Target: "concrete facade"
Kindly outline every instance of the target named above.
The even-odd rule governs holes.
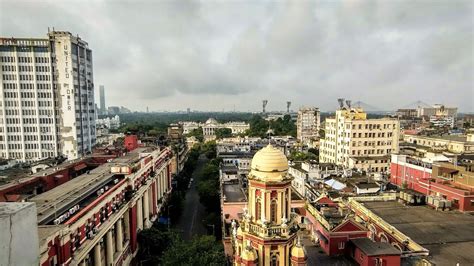
[[[343,166],[347,168],[354,168],[373,171],[374,172],[384,172],[388,171],[390,164],[390,154],[399,150],[399,124],[398,120],[390,118],[374,119],[368,119],[366,114],[361,108],[349,108],[343,107],[339,110],[337,110],[334,118],[327,118],[325,124],[325,138],[321,140],[319,159],[321,163],[332,163]]]
[[[35,203],[28,203],[0,203],[0,265],[38,265],[39,261],[38,236],[36,212]]]
[[[307,144],[312,140],[319,137],[320,123],[320,113],[319,108],[312,107],[310,108],[302,108],[298,111],[297,124],[297,141]]]
[[[71,159],[75,159],[90,152],[96,141],[95,128],[95,114],[92,60],[92,53],[86,42],[68,32],[54,31],[48,33],[48,38],[41,39],[25,38],[0,38],[0,64],[2,68],[0,97],[0,157],[26,162],[34,161],[44,158],[57,156],[61,153]]]

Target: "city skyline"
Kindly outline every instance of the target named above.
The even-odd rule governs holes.
[[[323,111],[334,110],[337,106],[335,99],[342,97],[362,101],[382,109],[394,110],[419,100],[432,104],[439,103],[459,107],[460,112],[473,111],[473,28],[472,21],[473,3],[468,1],[417,3],[403,1],[388,3],[350,2],[262,3],[241,2],[224,4],[190,1],[183,3],[166,2],[154,3],[146,1],[131,6],[126,3],[90,2],[85,5],[78,1],[30,3],[2,1],[1,27],[1,35],[5,37],[42,37],[50,29],[69,31],[87,40],[94,53],[94,83],[107,86],[107,102],[112,106],[126,106],[134,110],[145,110],[146,105],[152,110],[200,110],[219,111],[223,110],[260,111],[262,99],[269,99],[268,110],[284,110],[285,102],[292,101],[292,109],[296,110],[301,106],[319,106]],[[24,21],[19,14],[30,13],[31,19]],[[133,17],[133,23],[126,19]],[[96,85],[96,99],[99,99]],[[51,17],[57,18],[52,24]]]

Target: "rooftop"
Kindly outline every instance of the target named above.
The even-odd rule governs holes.
[[[225,202],[243,202],[247,201],[246,195],[245,194],[240,184],[238,183],[233,184],[223,183],[222,186],[224,195],[226,199]]]
[[[452,141],[461,142],[467,142],[467,136],[465,135],[433,135],[429,136],[425,135],[409,135],[415,137],[419,137],[431,139],[440,139]],[[472,143],[471,141],[470,143]]]
[[[474,234],[471,233],[474,226],[474,216],[469,214],[463,214],[456,212],[448,212],[436,211],[427,206],[405,206],[395,201],[389,202],[364,202],[363,204],[374,213],[412,239],[416,242],[429,250],[430,254],[428,259],[438,265],[452,265],[459,262],[462,265],[474,265],[474,258],[471,254],[474,249]]]
[[[364,252],[367,256],[388,255],[400,255],[401,251],[396,248],[389,243],[377,242],[375,242],[367,238],[358,238],[354,239],[349,240],[358,248]]]

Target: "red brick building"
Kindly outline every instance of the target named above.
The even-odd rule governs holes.
[[[391,162],[391,173],[390,182],[400,187],[410,189],[439,200],[448,200],[451,207],[462,211],[474,211],[474,173],[470,167],[462,164],[455,165],[444,162],[427,163],[410,157],[406,155],[392,155]]]
[[[391,245],[391,244],[383,242],[375,242],[367,238],[359,238],[350,240],[350,255],[359,265],[364,266],[397,266],[401,265],[401,251]]]

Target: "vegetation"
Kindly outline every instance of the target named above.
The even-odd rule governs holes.
[[[289,160],[296,161],[316,160],[318,160],[318,155],[314,154],[314,153],[309,151],[307,152],[293,151],[288,157]],[[318,153],[319,155],[319,152]]]
[[[188,134],[187,133],[187,137],[191,137],[192,136],[196,137],[196,138],[199,142],[203,142],[204,140],[203,131],[202,127],[198,127],[200,128],[194,129]]]
[[[219,128],[215,130],[215,134],[217,139],[228,138],[228,137],[232,137],[232,130],[228,128]]]
[[[280,136],[283,135],[288,135],[296,137],[296,126],[294,122],[289,115],[285,115],[283,119],[279,118],[274,121],[267,121],[259,115],[255,115],[249,120],[250,126],[250,130],[245,134],[251,136],[256,136],[264,138],[266,137],[269,130],[271,129],[273,133],[271,134]]]
[[[163,254],[161,261],[161,265],[168,265],[172,266],[177,265],[226,265],[226,259],[223,247],[221,243],[217,243],[215,238],[212,236],[201,236],[195,238],[190,242],[186,242],[179,239],[174,240],[171,245]]]
[[[168,230],[163,226],[156,223],[151,228],[140,231],[138,235],[138,240],[140,247],[138,254],[138,260],[141,265],[225,265],[226,260],[222,244],[216,241],[213,236],[202,236],[193,238],[190,242],[182,240],[177,232]]]

